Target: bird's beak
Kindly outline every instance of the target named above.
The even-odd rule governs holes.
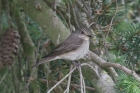
[[[86,35],[91,38],[93,36],[90,35]]]

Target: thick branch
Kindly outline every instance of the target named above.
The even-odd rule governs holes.
[[[36,78],[37,76],[37,69],[36,68],[32,69],[31,68],[32,64],[35,64],[36,63],[35,56],[35,48],[34,43],[33,43],[28,31],[25,24],[22,20],[21,16],[17,10],[17,14],[15,16],[15,20],[17,24],[19,32],[21,36],[21,40],[23,47],[24,53],[26,57],[26,59],[29,64],[29,70],[31,73],[31,77],[32,77]],[[34,93],[36,91],[38,91],[38,86],[37,85],[32,83],[31,85],[33,89]],[[28,89],[29,88],[28,85],[30,84],[27,84]]]
[[[131,75],[136,79],[139,81],[140,81],[140,77],[133,71],[127,68],[126,67],[116,63],[111,63],[107,62],[95,54],[93,52],[89,51],[89,55],[91,56],[92,60],[94,60],[94,62],[95,62],[100,65],[100,66],[104,68],[111,67],[117,68],[125,72],[126,74]]]
[[[111,63],[108,62],[100,64],[101,66],[106,68],[107,67],[112,67],[117,68],[123,71],[129,75],[133,74],[132,73],[132,71],[124,66],[121,65],[117,63]]]
[[[70,33],[67,28],[66,28],[62,22],[53,11],[45,2],[46,1],[42,0],[41,1],[39,0],[38,2],[34,2],[37,0],[26,0],[28,1],[22,0],[17,0],[17,1],[20,5],[31,18],[37,22],[46,33],[49,38],[50,38],[54,45],[56,45],[63,41]],[[41,8],[42,9],[37,9],[36,7],[38,4]]]
[[[114,82],[110,76],[106,73],[104,69],[103,69],[95,63],[91,61],[89,62],[83,63],[81,64],[82,68],[83,76],[84,74],[85,79],[89,80],[90,82],[95,88],[97,92],[98,93],[116,93],[115,89],[114,88],[115,83]],[[87,65],[88,64],[90,65]]]

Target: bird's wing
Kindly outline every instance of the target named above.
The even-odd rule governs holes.
[[[59,55],[73,51],[77,50],[83,43],[83,40],[76,35],[78,34],[71,34],[65,41],[60,44],[49,54],[43,57],[42,61],[40,61],[40,62],[35,64],[35,65],[32,66],[32,68],[41,64],[48,61],[53,60],[53,58],[54,58],[58,55]]]
[[[33,65],[32,68],[33,68],[45,62],[47,62],[52,61],[54,57],[46,57],[44,58],[39,62]]]
[[[55,56],[59,55],[73,51],[77,50],[83,43],[83,40],[76,35],[75,34],[71,34],[66,40],[59,45],[48,55],[45,57],[51,56]]]

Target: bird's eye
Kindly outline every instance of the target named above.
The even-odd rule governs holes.
[[[83,30],[81,33],[84,34]]]

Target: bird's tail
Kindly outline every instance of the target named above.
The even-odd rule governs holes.
[[[41,64],[46,63],[44,62],[48,62],[54,60],[54,58],[50,57],[44,57],[41,61],[33,65],[32,68],[33,68],[40,65]]]

